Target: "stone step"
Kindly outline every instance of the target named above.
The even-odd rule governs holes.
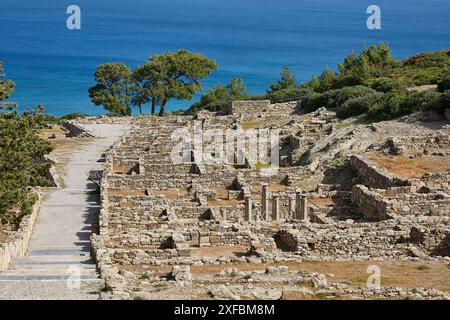
[[[26,260],[14,260],[10,263],[9,270],[64,270],[75,267],[85,270],[96,270],[96,265],[93,261],[89,260],[81,261],[77,261],[73,260],[73,261],[68,260],[64,261],[43,261],[35,259],[34,261]]]
[[[31,281],[35,280],[44,281],[66,281],[70,278],[66,275],[4,275],[0,272],[0,281]],[[87,281],[92,282],[90,281],[103,282],[103,281],[99,276],[87,275],[81,275],[80,280],[84,282]]]
[[[87,280],[99,280],[99,274],[94,270],[86,270],[82,269],[75,271],[71,269],[59,269],[57,270],[9,270],[0,272],[0,281],[3,280],[15,281],[20,280],[20,281],[29,280],[73,280],[77,278],[77,274],[79,274],[79,279],[84,281]]]
[[[51,247],[30,247],[27,253],[27,256],[65,256],[69,255],[82,256],[90,256],[91,249],[90,247],[86,247],[81,247],[76,248],[70,247],[66,247],[68,248],[62,247],[55,248]]]
[[[67,263],[71,262],[76,263],[88,263],[93,262],[91,259],[89,254],[85,254],[83,255],[42,255],[32,256],[28,255],[26,256],[14,257],[12,261],[14,262],[26,264],[36,262],[57,263]]]

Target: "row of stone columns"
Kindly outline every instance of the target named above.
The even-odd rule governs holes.
[[[261,219],[267,221],[272,220],[276,221],[282,219],[280,208],[280,201],[278,193],[272,196],[272,206],[270,207],[268,184],[263,184],[262,187],[261,214]],[[297,189],[295,193],[295,197],[290,197],[289,202],[289,213],[293,215],[293,218],[299,220],[304,221],[308,221],[308,206],[307,197],[302,194],[301,190]],[[253,213],[253,205],[251,195],[245,195],[245,199],[244,216],[245,221],[252,222],[256,220]]]

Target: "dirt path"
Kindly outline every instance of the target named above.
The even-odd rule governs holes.
[[[63,187],[48,194],[42,205],[26,255],[12,260],[9,271],[0,272],[0,299],[97,299],[99,291],[103,285],[95,268],[95,264],[90,258],[90,242],[91,226],[98,214],[99,210],[98,195],[96,191],[96,185],[88,179],[91,170],[101,170],[103,165],[100,160],[104,152],[127,130],[127,126],[117,125],[99,124],[86,126],[88,130],[95,134],[96,138],[83,143],[78,150],[72,153],[68,158],[65,170]],[[81,278],[81,283],[76,281]]]

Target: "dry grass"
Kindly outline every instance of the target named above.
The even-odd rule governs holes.
[[[126,170],[124,166],[113,165],[112,168],[112,172],[115,174],[125,174],[126,172]]]
[[[450,269],[445,263],[433,262],[428,263],[420,262],[382,261],[351,261],[347,262],[305,262],[295,265],[286,264],[291,268],[302,268],[311,271],[335,275],[332,278],[328,277],[330,281],[346,281],[350,286],[357,287],[365,287],[369,274],[366,272],[369,265],[376,265],[380,267],[381,271],[381,285],[385,287],[417,288],[421,287],[426,288],[433,288],[450,293]],[[419,266],[424,265],[425,263],[429,269],[424,269]]]
[[[367,157],[397,176],[404,178],[419,178],[426,173],[434,173],[446,171],[450,169],[450,156],[440,156],[426,155],[413,159],[402,156],[388,156],[376,154],[372,154]]]
[[[241,128],[244,130],[257,129],[264,126],[272,126],[270,125],[277,126],[284,126],[289,122],[285,120],[264,119],[258,119],[256,120],[252,120],[242,121],[241,124]]]
[[[283,265],[288,266],[290,270],[306,270],[310,272],[317,272],[325,274],[329,282],[343,282],[354,288],[358,287],[362,288],[366,287],[367,279],[370,275],[367,271],[368,266],[373,265],[379,266],[381,270],[381,283],[382,287],[397,287],[409,289],[418,288],[433,288],[450,294],[450,267],[444,263],[440,262],[408,261],[346,261],[344,262],[311,262],[289,263],[259,264],[236,264],[231,266],[242,271],[246,271],[265,270],[268,266]],[[191,266],[191,271],[193,275],[213,275],[218,273],[229,266],[225,266],[221,265],[217,266],[206,265],[204,266]],[[142,271],[154,271],[161,274],[171,272],[172,266],[133,266],[124,266],[127,270]],[[419,267],[427,264],[427,268]]]
[[[338,205],[342,203],[341,199],[337,197],[329,197],[325,198],[311,198],[308,200],[315,204],[321,206],[329,206]]]
[[[231,247],[209,247],[193,248],[192,251],[192,256],[195,257],[200,257],[205,256],[217,258],[223,256],[235,257],[238,256],[245,254],[248,250],[248,248],[243,246],[235,246]]]
[[[227,199],[228,197],[228,189],[223,187],[219,187],[219,188],[214,189],[214,191],[216,195],[217,198],[223,199]]]
[[[154,191],[155,196],[158,197],[163,197],[169,199],[176,199],[180,196],[186,196],[187,194],[188,193],[184,190],[177,189],[174,189],[170,190],[166,190]]]

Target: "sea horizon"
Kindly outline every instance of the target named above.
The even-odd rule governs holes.
[[[217,61],[219,69],[202,81],[204,92],[218,84],[226,84],[234,77],[242,77],[251,95],[263,94],[274,80],[278,79],[281,68],[287,64],[299,83],[321,73],[327,66],[333,69],[354,49],[357,53],[369,45],[385,41],[392,49],[393,56],[399,60],[421,52],[447,49],[450,37],[449,2],[445,0],[431,0],[424,4],[418,1],[376,1],[382,9],[382,30],[368,30],[366,25],[368,1],[337,0],[332,2],[323,0],[286,0],[282,2],[271,0],[224,1],[220,0],[167,1],[161,0],[130,0],[128,4],[117,0],[74,1],[36,0],[31,4],[25,0],[2,0],[0,16],[0,38],[3,44],[0,50],[0,59],[3,63],[7,77],[16,83],[16,91],[10,100],[18,103],[21,111],[42,104],[46,107],[46,113],[61,115],[77,112],[83,114],[98,115],[106,113],[103,107],[94,105],[89,98],[87,89],[95,84],[93,76],[96,66],[103,63],[121,61],[133,68],[142,64],[152,55],[183,49],[201,53]],[[68,30],[66,26],[66,9],[71,4],[79,5],[82,15],[81,30]],[[169,101],[167,111],[187,109],[201,97],[200,92],[190,101]],[[144,105],[144,111],[149,112],[149,105]]]

